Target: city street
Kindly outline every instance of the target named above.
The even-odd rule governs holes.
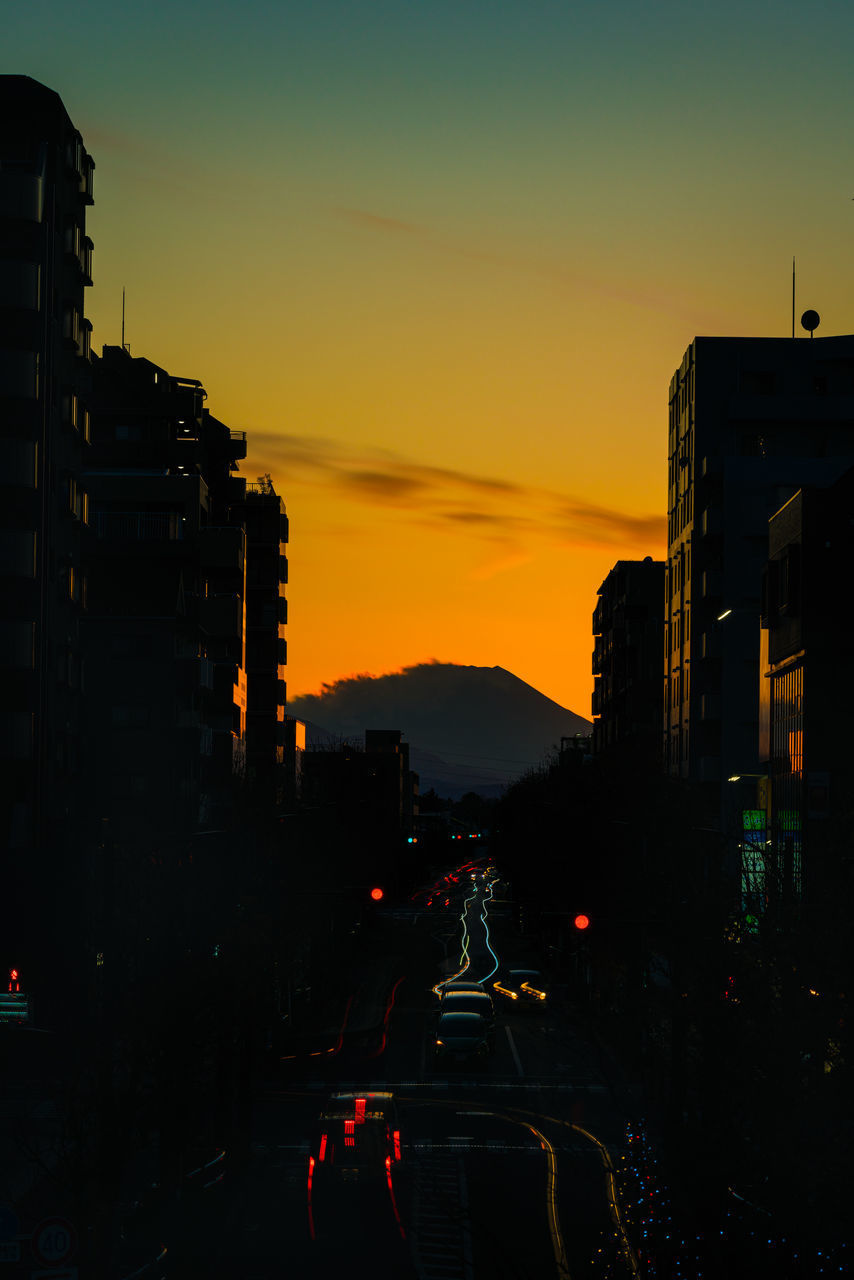
[[[497,878],[467,871],[435,892],[427,889],[405,908],[388,908],[376,926],[391,943],[389,954],[405,957],[402,973],[389,972],[371,1027],[354,1026],[327,1049],[321,1036],[316,1049],[272,1065],[254,1100],[251,1158],[244,1169],[212,1190],[206,1202],[176,1227],[166,1275],[196,1275],[248,1277],[362,1275],[473,1280],[597,1275],[597,1262],[619,1259],[623,1273],[632,1274],[632,1259],[615,1232],[604,1146],[618,1146],[624,1126],[592,1049],[573,1024],[562,991],[551,992],[543,1007],[497,1008],[494,1051],[475,1070],[438,1066],[432,1059],[439,996],[430,987],[459,970],[488,989],[500,962],[518,963],[521,941],[514,937]],[[401,1159],[394,1169],[393,1188],[360,1177],[315,1187],[309,1215],[307,1175],[317,1117],[328,1095],[338,1090],[394,1092],[400,1120]]]

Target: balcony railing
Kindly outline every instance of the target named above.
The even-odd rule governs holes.
[[[184,528],[180,515],[170,512],[110,512],[100,511],[95,513],[94,520],[95,530],[97,538],[136,541],[158,540],[182,541],[184,536]]]
[[[240,526],[207,526],[200,531],[201,564],[207,568],[231,569],[242,573],[245,553],[245,534]]]

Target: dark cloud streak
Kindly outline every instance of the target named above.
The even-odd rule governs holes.
[[[461,535],[494,541],[499,534],[506,541],[521,544],[532,537],[557,546],[610,546],[648,551],[665,547],[665,519],[657,515],[632,513],[590,503],[569,494],[419,462],[379,449],[358,450],[331,438],[314,438],[250,431],[252,454],[263,460],[258,469],[268,469],[286,499],[289,483],[334,489],[354,502],[403,511],[402,518],[436,528],[457,529]],[[479,495],[476,505],[468,506],[472,494]]]
[[[368,211],[343,207],[338,207],[334,212],[340,218],[361,227],[365,227],[371,230],[423,235],[422,229],[413,224],[397,219],[375,214]]]

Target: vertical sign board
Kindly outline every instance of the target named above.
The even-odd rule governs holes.
[[[19,1219],[11,1206],[5,1205],[0,1205],[0,1242],[14,1241],[17,1236],[20,1228]]]

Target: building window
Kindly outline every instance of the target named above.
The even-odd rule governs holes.
[[[799,548],[797,544],[790,544],[776,562],[776,604],[778,612],[792,616],[797,613],[799,590]]]
[[[70,391],[63,394],[61,403],[62,407],[62,417],[65,424],[75,430],[78,428],[78,416],[79,404],[77,395]]]
[[[799,898],[802,888],[803,751],[803,666],[784,671],[774,678],[772,692],[772,736],[774,820],[772,837],[778,886],[784,894],[790,893]]]
[[[138,728],[147,726],[150,722],[150,707],[146,705],[139,706],[112,706],[111,711],[111,724],[117,728]]]
[[[80,227],[72,221],[67,223],[64,233],[64,248],[66,253],[76,258],[79,257],[81,240],[81,234]]]
[[[739,442],[741,456],[750,457],[763,457],[767,456],[767,445],[765,435],[755,432],[746,432],[741,435]]]
[[[741,370],[739,377],[739,389],[743,395],[773,395],[775,391],[775,376],[773,372],[763,371]]]
[[[68,304],[64,307],[63,314],[63,337],[79,349],[80,339],[80,314],[74,306]]]
[[[14,349],[2,349],[0,353],[0,394],[7,397],[27,399],[37,399],[39,392],[39,377],[38,356],[36,352]]]

